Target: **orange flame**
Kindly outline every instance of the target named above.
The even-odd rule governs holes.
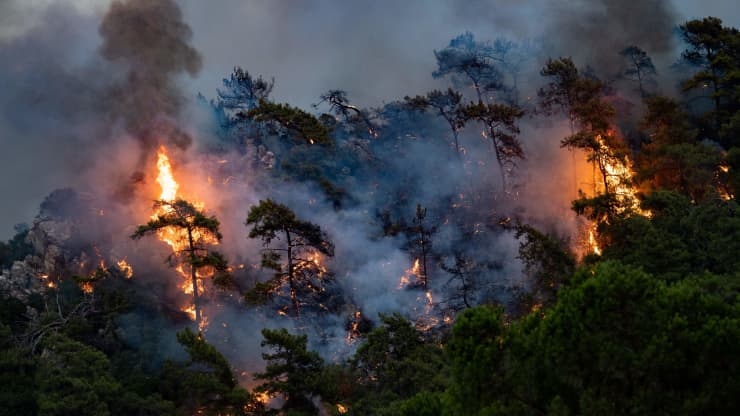
[[[171,165],[164,146],[159,147],[157,165],[158,173],[156,181],[161,187],[160,199],[166,201],[175,201],[179,186],[176,181],[173,174]]]
[[[404,275],[401,276],[398,288],[400,289],[408,286],[411,282],[411,276],[414,276],[415,280],[419,276],[420,272],[420,260],[416,259],[412,267],[405,271]]]
[[[589,246],[593,252],[593,253],[597,255],[601,255],[602,253],[597,241],[596,242],[595,235],[595,226],[592,226],[589,230],[588,242]]]
[[[159,199],[168,202],[175,201],[178,197],[178,191],[180,187],[173,173],[173,169],[165,147],[160,145],[156,164],[158,173],[156,179],[161,188]],[[180,252],[189,245],[186,231],[175,227],[168,227],[159,230],[157,234],[158,238],[169,245],[175,253]],[[181,263],[175,269],[183,279],[180,288],[184,294],[193,295],[193,290],[191,278]],[[181,307],[181,311],[188,314],[191,320],[196,320],[195,306],[192,304]],[[192,234],[195,240],[205,240],[209,243],[215,244],[219,242],[214,238],[208,238],[197,231]],[[204,293],[204,287],[201,278],[209,276],[211,274],[199,272],[197,276],[198,293]],[[166,215],[172,208],[163,205],[152,215],[153,219],[160,215]],[[201,321],[198,329],[202,331],[209,325],[206,318],[201,312]],[[196,202],[194,206],[199,209],[203,209],[204,203]]]
[[[132,278],[133,274],[133,268],[127,263],[125,259],[121,259],[116,263],[119,269],[123,272],[125,277],[129,279]]]

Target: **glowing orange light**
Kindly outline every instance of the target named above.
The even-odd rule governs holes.
[[[600,247],[599,247],[597,242],[595,239],[595,231],[593,226],[589,231],[588,242],[589,246],[593,252],[593,253],[597,255],[601,255],[602,253]]]
[[[415,280],[419,276],[420,272],[420,260],[416,259],[412,267],[405,271],[404,275],[401,276],[399,284],[399,289],[403,288],[407,286],[411,283],[411,276],[414,276]]]
[[[123,272],[125,277],[129,279],[133,276],[133,268],[127,263],[125,259],[121,259],[116,263],[119,269]]]
[[[176,181],[173,174],[171,165],[164,146],[160,146],[158,156],[157,165],[158,173],[156,181],[161,187],[160,199],[166,201],[175,201],[179,186]]]
[[[166,202],[174,202],[178,197],[178,191],[180,187],[174,176],[172,165],[167,154],[167,150],[164,146],[160,146],[157,158],[157,174],[156,181],[161,187],[159,199]],[[157,235],[160,240],[168,244],[172,249],[174,253],[180,253],[189,246],[189,241],[187,231],[183,229],[174,227],[168,227],[158,230]],[[192,280],[183,264],[179,264],[175,269],[183,279],[180,289],[186,294],[193,295]],[[212,244],[219,243],[214,237],[202,234],[196,230],[192,234],[192,238],[196,241],[200,241]],[[205,288],[201,279],[212,275],[212,271],[198,270],[197,279],[198,292],[202,294]],[[171,213],[172,207],[162,206],[152,215],[152,219]],[[181,308],[182,311],[187,313],[193,321],[196,317],[194,305],[189,305]],[[201,320],[199,324],[199,330],[203,331],[208,326],[208,322],[201,312]],[[198,209],[202,209],[204,205],[201,201],[192,204]]]

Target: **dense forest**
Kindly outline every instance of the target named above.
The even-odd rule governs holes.
[[[236,66],[211,97],[197,96],[198,132],[178,126],[180,97],[170,95],[170,75],[198,71],[197,53],[187,44],[187,31],[175,24],[181,39],[159,39],[160,33],[127,36],[152,36],[151,49],[166,48],[177,60],[137,52],[116,36],[142,10],[116,2],[100,26],[105,59],[133,62],[117,91],[131,96],[117,105],[116,122],[140,151],[118,175],[119,182],[54,190],[41,204],[33,224],[18,224],[14,238],[0,244],[0,415],[405,415],[738,414],[740,406],[740,222],[740,32],[714,17],[685,21],[675,29],[681,52],[663,69],[638,44],[611,51],[619,64],[608,71],[564,56],[550,56],[538,42],[479,38],[467,31],[433,52],[438,66],[420,74],[441,80],[448,87],[364,109],[345,90],[327,90],[309,110],[271,99],[275,80]]]

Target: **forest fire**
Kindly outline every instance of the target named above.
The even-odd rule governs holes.
[[[631,168],[631,163],[628,157],[624,155],[624,162],[612,162],[613,150],[608,147],[600,134],[595,137],[600,148],[598,154],[607,156],[601,158],[599,162],[603,168],[605,177],[605,184],[609,189],[603,191],[613,191],[619,200],[620,204],[619,210],[622,211],[629,209],[641,215],[650,215],[639,208],[639,201],[636,195],[636,190],[632,183],[634,174]]]
[[[633,174],[630,159],[625,155],[621,161],[615,156],[615,152],[605,142],[601,135],[597,135],[595,139],[599,147],[596,158],[593,162],[594,174],[597,167],[602,171],[604,180],[600,188],[597,181],[594,177],[593,182],[594,197],[599,193],[611,193],[615,195],[618,203],[616,210],[619,214],[628,210],[637,214],[647,216],[651,215],[649,211],[641,209],[636,189],[633,184]],[[597,223],[593,222],[587,226],[587,237],[584,241],[588,252],[598,255],[602,255],[602,250],[597,240]]]
[[[420,260],[416,259],[413,265],[410,269],[406,270],[404,274],[401,276],[399,284],[398,289],[404,288],[412,284],[411,277],[414,276],[417,280],[420,273]]]
[[[602,254],[601,249],[598,244],[598,243],[595,238],[595,224],[592,224],[589,230],[588,240],[588,244],[593,254],[600,255]]]
[[[157,168],[156,182],[162,187],[158,199],[165,204],[159,204],[155,213],[150,217],[153,221],[176,213],[175,204],[179,197],[178,192],[180,186],[175,178],[170,160],[165,147],[160,145],[156,164]],[[204,293],[203,279],[211,276],[214,272],[206,268],[195,270],[186,270],[186,265],[181,263],[174,268],[184,280],[179,286],[183,293],[194,297],[194,303],[181,307],[181,311],[187,313],[194,321],[198,322],[199,330],[203,331],[207,326],[207,320],[200,314],[197,305],[199,293]],[[200,232],[170,225],[157,229],[156,234],[160,241],[167,243],[171,248],[175,257],[187,251],[194,241],[210,244],[218,244],[218,240],[211,236]],[[194,204],[197,209],[202,209],[203,203]]]

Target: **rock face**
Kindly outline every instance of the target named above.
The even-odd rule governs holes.
[[[9,270],[2,270],[0,277],[0,291],[19,299],[25,300],[34,293],[41,293],[56,283],[63,273],[68,273],[71,265],[78,264],[69,248],[76,231],[74,225],[69,221],[37,218],[28,233],[25,241],[33,246],[33,254],[27,256],[24,260],[15,262]]]
[[[33,246],[35,254],[26,258],[25,262],[39,274],[53,277],[57,277],[64,272],[73,261],[73,254],[69,252],[68,248],[75,233],[75,227],[71,222],[63,220],[36,219],[32,227],[27,236],[26,241]]]
[[[0,276],[0,292],[22,301],[28,300],[28,297],[35,293],[40,294],[45,291],[48,283],[36,272],[24,261],[16,261],[9,270],[3,270]]]

